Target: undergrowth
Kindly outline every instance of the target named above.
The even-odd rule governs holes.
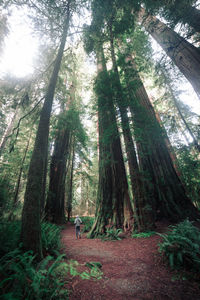
[[[41,229],[42,247],[45,258],[38,264],[31,250],[24,253],[19,242],[21,226],[21,222],[17,221],[13,222],[8,222],[0,223],[0,252],[1,256],[0,263],[0,298],[4,300],[19,300],[23,299],[28,300],[64,300],[68,299],[68,291],[66,287],[68,275],[79,276],[83,279],[102,279],[102,273],[99,265],[91,264],[92,267],[90,267],[83,272],[78,271],[79,264],[75,261],[66,262],[64,259],[65,255],[60,254],[61,243],[60,242],[60,235],[61,227],[50,223],[41,223]]]
[[[57,299],[61,300],[68,299],[68,294],[67,290],[62,287],[67,283],[65,277],[59,276],[57,272],[57,268],[62,264],[63,255],[60,255],[57,259],[53,261],[53,257],[48,256],[38,264],[35,264],[35,257],[31,251],[23,253],[20,249],[16,249],[10,252],[1,258],[0,263],[0,273],[4,275],[0,284],[1,294],[2,295],[1,299],[10,300],[16,300],[27,299],[32,300],[39,299],[37,300],[46,299]]]
[[[134,233],[134,231],[131,236],[133,237],[131,238],[147,238],[152,236],[156,234],[156,232],[154,231],[149,231],[147,232]]]
[[[172,269],[181,269],[199,271],[200,265],[200,230],[196,227],[187,219],[182,222],[174,226],[169,226],[169,231],[165,234],[158,234],[164,239],[159,245],[159,251],[164,254],[164,255],[168,260],[169,264]]]
[[[121,237],[119,236],[123,231],[122,229],[106,228],[106,232],[105,234],[100,236],[101,240],[105,241],[108,240],[116,241],[117,240],[121,240]]]
[[[82,217],[81,219],[83,223],[84,226],[82,230],[83,234],[85,232],[89,232],[91,229],[94,222],[94,217]]]

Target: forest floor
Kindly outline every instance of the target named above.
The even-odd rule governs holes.
[[[85,271],[90,269],[85,266],[85,262],[99,262],[103,265],[101,269],[103,273],[102,279],[96,279],[84,280],[79,276],[69,276],[69,300],[88,300],[92,299],[97,300],[126,300],[130,299],[139,300],[193,300],[200,299],[200,288],[198,283],[193,281],[188,280],[178,279],[177,273],[170,270],[158,252],[158,244],[161,238],[157,235],[147,238],[139,238],[135,239],[127,237],[119,241],[103,241],[99,239],[87,239],[85,233],[80,240],[75,238],[75,231],[73,225],[67,224],[62,233],[63,252],[66,254],[68,260],[76,260],[79,264],[79,271]],[[158,224],[156,232],[165,232],[167,224]]]

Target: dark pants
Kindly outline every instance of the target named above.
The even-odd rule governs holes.
[[[76,226],[76,238],[80,237],[80,226]]]

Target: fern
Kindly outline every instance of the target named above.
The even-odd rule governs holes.
[[[118,236],[124,231],[122,229],[106,228],[106,232],[105,235],[101,235],[100,237],[103,241],[110,240],[114,241],[115,240],[120,240],[122,239]]]
[[[171,268],[176,268],[178,269],[183,268],[187,268],[185,269],[191,268],[195,270],[199,269],[200,265],[200,233],[199,229],[194,226],[187,218],[186,220],[174,226],[170,226],[170,231],[166,234],[159,234],[163,239],[162,243],[159,244],[159,251],[165,255],[168,259]]]
[[[55,261],[52,261],[52,257],[46,257],[40,264],[36,265],[34,262],[34,257],[30,251],[25,253],[21,253],[20,249],[16,249],[3,257],[2,257],[0,261],[0,273],[4,274],[4,278],[0,284],[0,288],[2,292],[3,299],[27,299],[32,300],[36,299],[40,300],[45,299],[67,299],[67,290],[62,288],[66,282],[65,278],[57,275],[56,270],[63,258],[63,255],[59,256]]]

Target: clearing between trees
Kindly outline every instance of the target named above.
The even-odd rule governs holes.
[[[68,223],[62,232],[62,241],[66,255],[68,260],[74,260],[78,262],[78,270],[83,272],[90,269],[84,265],[90,262],[100,262],[102,266],[101,270],[103,273],[102,278],[98,280],[96,279],[84,280],[77,276],[71,277],[69,281],[69,287],[70,292],[69,299],[73,300],[77,299],[81,300],[92,299],[98,300],[102,299],[109,300],[123,300],[127,299],[142,300],[166,300],[170,299],[179,300],[191,300],[200,299],[200,290],[197,283],[188,280],[184,280],[184,276],[180,281],[176,272],[170,270],[158,252],[158,244],[161,239],[157,234],[148,238],[138,238],[134,239],[128,236],[118,241],[103,241],[99,239],[87,239],[84,233],[81,239],[76,240],[74,226]],[[161,233],[166,231],[167,224],[158,223],[156,231]]]

